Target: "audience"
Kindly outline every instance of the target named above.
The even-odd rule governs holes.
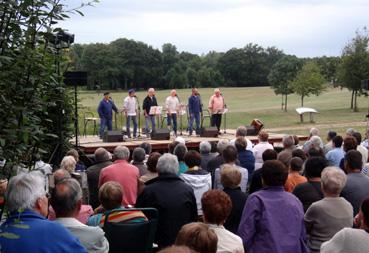
[[[86,170],[86,166],[79,160],[79,155],[78,151],[74,149],[70,149],[66,154],[66,156],[72,156],[75,160],[76,162],[75,171],[80,171],[82,172]]]
[[[325,156],[330,166],[340,167],[339,166],[341,161],[344,157],[344,152],[342,148],[343,139],[341,136],[337,135],[332,140],[332,148],[331,150],[327,152]]]
[[[101,228],[87,226],[76,219],[81,208],[82,202],[82,190],[78,182],[74,179],[70,178],[71,179],[65,179],[57,183],[51,195],[51,205],[55,211],[56,215],[56,221],[67,228],[73,235],[77,237],[85,248],[90,252],[101,252],[101,253],[109,251],[109,244]]]
[[[207,170],[208,164],[211,159],[215,157],[215,155],[211,153],[211,144],[207,141],[201,141],[199,145],[199,149],[201,156],[201,168],[205,170]]]
[[[288,169],[279,161],[265,161],[261,169],[264,188],[250,195],[246,202],[237,234],[242,238],[245,251],[263,253],[278,252],[282,253],[289,252],[293,253],[308,252],[306,244],[306,234],[303,221],[304,215],[302,204],[295,196],[290,193],[284,191],[283,187],[288,176]]]
[[[313,127],[313,128],[310,129],[309,137],[308,141],[305,142],[303,146],[303,150],[306,154],[307,153],[309,149],[312,145],[312,143],[315,148],[318,143],[319,147],[323,149],[323,143],[319,136],[319,131],[318,129]]]
[[[106,149],[102,148],[97,148],[94,153],[95,161],[96,163],[88,168],[87,169],[87,175],[89,194],[89,203],[94,209],[98,207],[100,204],[98,198],[98,186],[100,174],[101,170],[106,167],[111,165],[112,163],[110,159],[110,155],[108,151]]]
[[[218,155],[213,158],[208,162],[207,169],[212,175],[213,178],[214,176],[215,170],[221,166],[223,163],[224,165],[224,159],[222,154],[224,149],[229,145],[229,141],[224,139],[220,139],[217,144],[217,149]]]
[[[204,222],[212,229],[213,229],[218,238],[217,252],[243,253],[244,251],[241,238],[224,228],[224,224],[232,208],[232,203],[230,199],[227,194],[222,191],[218,190],[208,190],[203,196],[201,200],[204,217]]]
[[[141,183],[145,183],[150,180],[158,176],[158,174],[156,168],[159,157],[160,159],[161,154],[157,152],[152,152],[149,156],[146,163],[148,172],[144,175],[139,178],[139,179]]]
[[[191,249],[197,252],[202,253],[217,253],[217,247],[218,239],[213,229],[209,228],[206,224],[198,222],[193,222],[183,226],[178,233],[175,243],[175,245],[180,246],[187,246]]]
[[[152,151],[152,145],[148,142],[142,142],[139,147],[143,148],[145,151],[145,158],[144,162],[145,164],[149,156]]]
[[[365,138],[362,142],[361,145],[363,146],[369,150],[369,128],[367,131],[366,129]]]
[[[333,138],[337,136],[337,133],[334,131],[328,131],[326,141],[327,139],[327,143],[326,143],[323,148],[324,154],[326,154],[331,150],[334,148],[333,145]]]
[[[246,193],[248,178],[248,173],[247,169],[241,167],[236,165],[237,153],[237,151],[235,147],[231,145],[228,145],[223,151],[222,156],[223,154],[224,164],[225,164],[229,165],[237,169],[241,172],[242,177],[240,186],[242,191]],[[214,183],[214,189],[223,189],[223,185],[221,184],[220,177],[221,172],[223,169],[224,165],[219,166],[221,167],[215,170]]]
[[[146,174],[147,172],[147,167],[145,163],[144,162],[146,158],[146,154],[144,149],[139,147],[138,147],[134,149],[132,155],[132,162],[131,164],[138,168],[139,172],[139,175],[142,176]]]
[[[284,135],[282,139],[283,149],[280,153],[279,152],[277,157],[279,161],[281,156],[285,158],[284,159],[282,159],[287,161],[288,159],[290,160],[292,156],[292,151],[296,149],[296,148],[293,136],[289,135]]]
[[[240,163],[240,166],[248,170],[248,175],[251,175],[253,172],[255,168],[255,158],[252,151],[246,149],[247,142],[246,141],[244,137],[237,137],[234,144],[237,150],[237,157]]]
[[[212,188],[211,177],[210,173],[200,167],[201,163],[201,154],[194,150],[189,150],[186,154],[184,158],[185,162],[189,169],[184,173],[180,174],[180,178],[194,190],[197,205],[198,215],[200,216],[202,215],[201,200],[202,195],[207,191]]]
[[[76,165],[76,161],[74,157],[72,156],[65,156],[62,160],[60,165],[60,169],[62,169],[66,170],[70,173],[74,172],[75,170]]]
[[[8,210],[10,215],[0,227],[1,234],[0,238],[1,252],[44,252],[67,253],[71,252],[80,253],[87,253],[87,251],[75,236],[70,233],[67,229],[58,223],[50,221],[45,218],[48,212],[48,197],[45,188],[44,180],[42,176],[39,172],[32,172],[30,173],[22,173],[12,177],[9,181],[5,196]]]
[[[347,181],[345,186],[342,191],[341,196],[345,198],[353,206],[354,214],[355,216],[359,211],[361,203],[369,194],[369,178],[365,175],[361,173],[362,167],[362,157],[359,151],[351,150],[346,153],[344,167],[347,174]]]
[[[292,192],[297,185],[303,183],[307,182],[307,181],[306,177],[300,175],[300,171],[302,170],[303,161],[301,158],[297,157],[293,157],[290,162],[289,171],[288,177],[284,186],[285,190],[289,192]]]
[[[246,139],[247,133],[247,128],[244,126],[240,126],[236,129],[235,138],[236,139],[231,140],[230,143],[232,145],[234,145],[235,140],[239,137],[244,137],[247,143],[246,148],[247,150],[252,151],[253,147],[253,145],[251,141],[247,138]]]
[[[240,185],[242,176],[239,170],[233,167],[225,164],[221,173],[221,182],[224,187],[223,191],[229,196],[232,202],[232,208],[230,213],[224,224],[224,227],[231,232],[236,234],[237,232],[243,210],[247,197],[245,193],[241,191]]]
[[[349,135],[344,138],[343,149],[345,153],[349,152],[351,150],[356,150],[357,148],[357,143],[355,138],[350,135]],[[345,169],[344,166],[345,162],[345,158],[342,158],[340,162],[340,163],[339,167],[343,170]]]
[[[346,182],[346,175],[342,170],[336,167],[326,167],[321,174],[321,186],[324,196],[324,198],[312,204],[307,211],[304,218],[308,236],[308,244],[311,252],[320,252],[320,248],[322,243],[331,239],[337,232],[346,227],[352,227],[353,221],[353,209],[351,204],[343,198],[339,196]]]
[[[250,187],[249,188],[249,192],[250,194],[259,190],[263,188],[261,173],[261,170],[260,169],[254,171],[251,177]],[[276,160],[277,158],[277,152],[273,149],[268,149],[262,154],[263,162],[270,160]]]
[[[295,187],[292,193],[300,200],[304,208],[304,213],[311,205],[311,204],[323,198],[323,194],[321,188],[321,173],[326,166],[327,168],[327,162],[325,158],[319,157],[312,157],[308,158],[305,164],[305,169],[304,174],[308,181],[300,184]]]
[[[360,133],[359,132],[355,132],[351,135],[356,139],[357,145],[357,146],[356,150],[360,152],[362,156],[363,165],[366,165],[364,164],[368,163],[368,149],[361,145],[362,141],[362,137]]]
[[[253,148],[253,152],[255,159],[255,170],[259,169],[261,168],[263,163],[262,155],[266,149],[274,149],[273,145],[268,142],[269,135],[268,133],[264,131],[260,131],[258,135],[258,137],[259,143],[254,146]],[[242,167],[242,163],[241,161],[241,165]],[[251,175],[251,174],[252,173],[248,174]]]
[[[117,146],[114,150],[114,156],[116,160],[113,164],[103,169],[100,174],[99,181],[99,188],[106,182],[111,181],[115,181],[119,183],[122,187],[124,193],[124,197],[122,203],[124,207],[134,206],[136,201],[138,189],[138,185],[139,173],[138,168],[128,163],[130,152],[128,148],[124,146]]]
[[[179,143],[175,148],[174,151],[174,155],[177,157],[179,165],[178,171],[178,175],[179,175],[187,171],[188,170],[188,166],[185,164],[184,159],[185,156],[188,151],[186,146],[183,144]]]
[[[358,217],[358,229],[352,228],[345,228],[341,230],[332,237],[329,241],[322,244],[320,253],[347,253],[345,252],[354,253],[359,253],[368,252],[368,248],[369,234],[368,232],[369,228],[369,197],[366,197],[363,201],[361,205],[360,211]]]
[[[101,203],[101,207],[99,208],[99,212],[89,218],[87,224],[90,226],[95,226],[104,227],[105,219],[107,214],[114,212],[107,217],[109,222],[131,223],[142,222],[147,220],[145,215],[140,211],[133,211],[125,208],[121,205],[123,197],[123,193],[121,185],[118,182],[110,181],[105,183],[100,187],[99,192],[99,199]]]
[[[307,158],[307,157],[304,151],[301,149],[296,148],[296,150],[295,148],[292,152],[292,158],[294,157],[298,157],[302,159],[304,163],[305,163],[305,162]]]
[[[168,145],[168,153],[173,154],[174,154],[174,150],[175,148],[179,143],[178,141],[174,141],[169,144]]]
[[[145,207],[152,207],[158,209],[160,215],[159,218],[155,242],[161,249],[174,243],[177,233],[183,225],[197,220],[197,209],[196,200],[193,189],[182,181],[177,175],[179,167],[177,157],[167,153],[160,157],[157,164],[157,169],[159,176],[146,182],[146,185],[142,193],[137,197],[136,207],[140,208]]]

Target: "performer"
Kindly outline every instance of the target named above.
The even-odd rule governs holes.
[[[105,128],[106,127],[108,128],[108,132],[112,130],[112,110],[113,110],[118,113],[118,110],[110,96],[110,92],[106,92],[105,91],[103,100],[101,100],[97,110],[100,118],[100,124],[99,135],[102,139]]]
[[[188,102],[188,108],[190,116],[189,129],[189,135],[192,135],[193,129],[193,122],[195,119],[196,127],[196,135],[199,135],[200,133],[200,114],[202,110],[201,101],[196,88],[192,88],[192,95],[189,97]]]
[[[175,88],[170,92],[170,96],[167,97],[165,101],[165,107],[167,111],[167,124],[169,131],[173,121],[173,126],[172,128],[174,132],[174,135],[177,135],[177,112],[179,108],[180,104]]]
[[[214,90],[214,95],[212,95],[209,101],[209,105],[208,107],[211,114],[211,125],[212,127],[216,126],[218,130],[219,134],[220,133],[220,129],[222,116],[223,111],[225,107],[224,98],[221,94],[220,89],[219,90],[218,88]]]
[[[158,106],[157,101],[155,96],[155,92],[154,88],[150,88],[149,90],[148,88],[148,94],[144,100],[143,101],[143,107],[142,107],[144,112],[146,127],[146,134],[149,135],[150,133],[149,122],[151,122],[152,131],[155,131],[155,115],[149,115],[151,106]]]
[[[125,114],[126,118],[126,129],[128,137],[131,138],[130,125],[131,120],[133,123],[133,138],[137,138],[137,100],[134,89],[130,89],[128,92],[128,96],[124,99],[123,110]]]

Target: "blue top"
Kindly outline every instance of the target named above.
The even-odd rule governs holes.
[[[113,101],[109,99],[110,100],[106,100],[104,99],[102,100],[101,100],[97,110],[100,118],[105,118],[103,119],[111,120],[112,118],[112,110],[114,110],[116,112],[118,112],[118,110]]]
[[[248,171],[249,179],[251,179],[251,176],[255,168],[255,158],[252,151],[248,150],[246,150],[238,152],[238,159],[240,162],[241,167],[246,168]]]
[[[344,150],[343,152],[342,148],[335,148],[326,153],[326,158],[328,161],[330,166],[333,166],[340,167],[340,162],[344,157]]]
[[[57,222],[47,220],[46,218],[35,212],[31,211],[23,211],[25,212],[12,214],[0,227],[0,253],[18,253],[22,252],[43,253],[51,252],[52,253],[87,253],[87,251],[81,244],[77,238],[72,235],[69,231]]]
[[[188,170],[188,166],[184,163],[186,162],[180,161],[179,164],[179,168],[177,176],[178,175],[179,175],[186,172]]]
[[[188,105],[189,113],[191,114],[196,113],[200,113],[202,111],[201,104],[201,100],[199,96],[197,96],[191,95],[188,100]]]

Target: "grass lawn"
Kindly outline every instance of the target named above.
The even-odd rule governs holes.
[[[302,134],[307,134],[309,127],[315,126],[322,130],[322,138],[328,129],[332,129],[343,134],[347,128],[352,127],[358,130],[362,133],[365,131],[365,116],[368,112],[369,102],[369,98],[363,96],[358,98],[359,112],[353,112],[349,109],[351,93],[347,89],[331,88],[318,97],[314,96],[305,98],[304,105],[315,109],[320,113],[314,116],[315,123],[311,124],[308,120],[308,115],[306,115],[305,123],[301,123],[295,109],[300,106],[300,97],[293,95],[288,96],[288,112],[281,111],[281,96],[276,96],[270,87],[252,87],[250,88],[221,88],[229,111],[227,118],[227,128],[236,128],[241,125],[249,125],[253,118],[257,118],[264,122],[266,128],[272,132]],[[95,91],[89,91],[81,90],[79,93],[80,104],[81,108],[79,112],[81,134],[83,129],[82,124],[84,112],[92,112],[97,116],[96,110],[99,102],[102,98],[102,94]],[[119,91],[112,91],[111,94],[114,101],[118,108],[123,107],[123,99],[127,96],[127,92]],[[214,90],[210,88],[199,89],[204,105],[207,106],[209,99]],[[182,89],[177,91],[179,97],[183,103],[187,104],[188,97],[191,93],[190,89]],[[165,99],[169,94],[169,90],[159,90],[156,95],[159,105],[163,105]],[[147,92],[143,91],[137,93],[141,105]],[[120,129],[125,123],[121,116],[118,116],[117,124]],[[93,129],[89,126],[88,130],[91,134]]]

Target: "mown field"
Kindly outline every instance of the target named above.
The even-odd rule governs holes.
[[[255,87],[250,88],[222,88],[221,90],[224,96],[229,112],[227,116],[227,128],[235,128],[240,125],[248,125],[254,118],[258,118],[264,122],[266,128],[272,132],[281,133],[306,134],[311,126],[315,126],[322,130],[322,138],[329,129],[337,130],[341,134],[345,132],[347,128],[352,127],[363,133],[366,127],[365,116],[368,112],[369,102],[369,98],[363,96],[358,98],[359,112],[353,112],[350,109],[350,98],[351,94],[347,89],[331,88],[318,97],[314,96],[305,98],[304,107],[311,107],[318,110],[319,114],[315,115],[315,123],[311,124],[306,116],[305,123],[301,123],[295,109],[300,107],[300,97],[291,94],[288,98],[288,112],[281,111],[281,96],[276,96],[270,87]],[[83,129],[82,124],[84,112],[92,112],[97,116],[96,110],[99,102],[102,98],[102,92],[79,90],[79,96],[81,108],[79,112],[81,134]],[[111,95],[118,108],[123,107],[123,100],[127,93],[123,91],[111,91]],[[199,89],[203,102],[206,107],[213,90],[210,88]],[[186,104],[191,92],[190,89],[176,90],[182,102]],[[159,90],[156,95],[159,104],[163,106],[165,98],[169,95],[169,90]],[[121,128],[125,121],[121,115],[117,116],[117,127]],[[147,92],[141,91],[136,93],[141,104]],[[87,131],[92,134],[92,129],[90,126]]]

